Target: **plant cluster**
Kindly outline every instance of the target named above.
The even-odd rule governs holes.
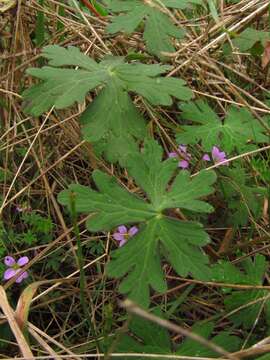
[[[26,74],[36,83],[23,91],[23,110],[25,114],[41,119],[45,112],[59,116],[68,108],[78,104],[84,109],[80,117],[81,137],[89,146],[98,165],[87,174],[89,180],[70,184],[64,179],[65,189],[59,192],[57,200],[62,209],[65,220],[71,220],[77,248],[72,250],[79,270],[80,302],[87,325],[95,337],[85,298],[87,283],[84,267],[84,253],[88,250],[97,257],[103,251],[103,246],[83,243],[81,235],[81,215],[87,216],[86,228],[90,236],[99,236],[109,239],[109,258],[105,271],[107,278],[117,282],[117,291],[122,298],[127,297],[142,309],[152,312],[161,318],[179,320],[179,315],[194,333],[228,353],[256,344],[261,338],[269,335],[270,317],[269,287],[264,286],[269,280],[267,275],[268,265],[266,252],[255,251],[249,254],[250,248],[268,237],[269,155],[261,150],[269,143],[269,111],[258,116],[255,106],[248,106],[250,84],[245,84],[243,102],[228,100],[225,104],[213,100],[218,96],[198,96],[197,82],[192,75],[188,82],[180,77],[182,71],[174,71],[177,66],[173,60],[181,42],[188,34],[179,26],[178,17],[183,11],[187,19],[192,19],[197,14],[206,12],[217,24],[220,20],[217,1],[189,0],[106,0],[90,2],[96,16],[110,14],[105,36],[141,37],[143,51],[119,55],[115,52],[99,57],[90,57],[75,46],[48,45],[42,48],[40,66],[27,69]],[[98,346],[106,353],[146,353],[216,358],[221,353],[190,339],[172,339],[169,330],[135,316],[130,321],[123,315],[128,324],[128,333],[123,334],[119,330],[109,337],[112,325],[104,324],[104,332]],[[6,238],[12,238],[15,245],[38,246],[52,241],[53,222],[33,211],[16,208],[24,231],[17,233],[2,227],[4,268],[3,278],[7,281],[13,278],[18,284],[31,275],[31,270],[20,270],[30,261],[26,255],[19,258],[8,253]],[[184,302],[191,296],[192,287],[186,289],[174,304],[154,300],[169,293],[174,282],[185,281],[215,288],[220,301],[224,304],[222,315],[196,321],[195,325],[185,314]],[[265,55],[270,32],[250,26],[238,34],[223,28],[229,41],[220,46],[221,57],[235,58],[235,50],[249,54],[258,67],[259,59]],[[47,262],[47,268],[58,271],[64,255],[60,250]],[[211,232],[211,226],[226,232],[220,245]],[[260,85],[262,91],[260,103],[269,101],[264,87]],[[0,169],[0,182],[6,181],[7,175]],[[228,69],[228,77],[233,81],[237,75]],[[232,243],[235,235],[239,234],[240,241]],[[211,307],[217,309],[219,305],[213,302]],[[106,319],[112,316],[109,309]],[[97,264],[97,274],[102,272]],[[80,16],[85,9],[81,5]],[[267,360],[267,355],[260,358]]]
[[[131,193],[117,183],[116,179],[99,170],[93,171],[92,176],[97,191],[78,184],[70,185],[69,190],[63,191],[58,198],[61,204],[70,206],[70,193],[74,195],[76,212],[93,213],[87,223],[87,228],[92,232],[112,230],[118,226],[119,233],[115,233],[114,237],[122,246],[129,236],[125,226],[131,224],[136,231],[131,233],[133,240],[111,254],[112,259],[108,267],[108,275],[118,278],[125,277],[119,288],[120,292],[126,293],[140,305],[149,306],[149,287],[159,292],[165,292],[167,288],[160,262],[164,256],[180,276],[185,277],[190,273],[197,279],[211,280],[211,271],[208,265],[207,256],[201,248],[211,241],[201,223],[187,220],[187,216],[193,217],[192,213],[209,213],[214,211],[214,207],[199,198],[205,198],[214,191],[213,185],[216,180],[216,172],[202,168],[194,175],[186,170],[192,161],[192,156],[187,151],[187,146],[198,144],[205,151],[212,151],[211,155],[201,154],[202,161],[212,161],[217,165],[227,165],[226,169],[220,170],[223,191],[230,197],[230,189],[226,182],[226,176],[231,180],[239,176],[239,171],[227,161],[226,154],[233,155],[256,148],[262,143],[267,143],[267,131],[262,123],[258,122],[248,110],[235,107],[228,108],[225,118],[221,119],[211,108],[208,103],[200,100],[190,102],[193,93],[179,78],[159,76],[170,68],[166,65],[148,65],[136,62],[124,63],[124,59],[111,57],[98,63],[82,53],[76,48],[70,47],[66,49],[55,45],[44,48],[42,55],[49,60],[49,65],[40,69],[32,68],[26,72],[42,81],[25,91],[23,97],[30,102],[25,111],[37,117],[54,105],[58,110],[83,100],[87,92],[99,86],[99,93],[82,115],[82,132],[84,139],[94,144],[102,140],[108,160],[117,161],[127,169],[128,173],[142,192],[142,197]],[[177,150],[168,154],[168,158],[164,160],[162,147],[147,135],[147,124],[129,96],[135,92],[152,105],[171,106],[173,98],[188,101],[180,104],[181,114],[181,122],[176,134],[177,141],[181,144]],[[187,213],[184,221],[177,218],[175,211],[179,210]],[[65,66],[77,67],[77,69],[63,68]],[[247,187],[247,192],[253,193]],[[139,140],[144,142],[141,146]],[[244,181],[242,187],[246,186]]]

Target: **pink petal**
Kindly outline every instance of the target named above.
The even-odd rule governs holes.
[[[219,157],[220,161],[225,160],[226,159],[226,155],[225,152],[220,152]]]
[[[15,265],[16,262],[14,258],[10,256],[6,256],[4,260],[5,265],[11,267],[14,265]]]
[[[18,259],[17,263],[19,266],[23,266],[27,264],[29,262],[29,258],[26,256],[19,258],[19,261]]]
[[[124,240],[120,241],[119,246],[120,247],[121,247],[126,243],[126,239],[122,239]]]
[[[114,239],[118,241],[122,241],[126,239],[125,238],[123,234],[118,233],[114,233],[113,236]]]
[[[126,226],[122,225],[118,227],[118,230],[120,234],[126,234],[127,233],[127,229]]]
[[[8,280],[15,276],[15,275],[18,271],[18,268],[17,270],[10,268],[8,269],[4,272],[4,277],[3,275],[4,280]]]
[[[18,277],[15,282],[17,283],[21,283],[23,280],[29,276],[27,271],[24,272],[20,275]]]
[[[214,162],[217,163],[221,162],[225,160],[226,160],[226,156],[224,152],[223,155],[221,152],[220,155],[217,157],[213,157]]]
[[[180,152],[182,152],[186,153],[187,151],[187,146],[183,145],[179,145],[178,149],[179,149]]]
[[[215,158],[219,158],[220,152],[219,148],[215,146],[213,146],[212,150],[212,154],[213,160]]]
[[[134,227],[131,227],[129,231],[128,232],[128,233],[130,237],[135,235],[138,231],[138,228],[136,226],[132,226]]]
[[[179,167],[183,169],[185,169],[189,167],[189,162],[185,160],[181,160],[180,162],[179,160],[178,167]]]
[[[204,154],[202,159],[205,161],[211,161],[210,156],[208,154]]]
[[[179,155],[175,152],[171,152],[168,154],[169,158],[174,158],[178,156]]]

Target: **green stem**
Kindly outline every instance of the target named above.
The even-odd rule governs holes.
[[[80,301],[85,318],[89,327],[91,331],[94,336],[97,348],[100,348],[98,343],[97,338],[93,324],[89,315],[88,308],[86,302],[86,295],[85,297],[86,289],[86,278],[84,268],[84,261],[81,240],[80,233],[77,219],[77,215],[75,201],[75,194],[71,192],[70,195],[70,207],[72,223],[77,245],[77,252],[76,250],[77,261],[80,273],[79,280],[80,278]]]

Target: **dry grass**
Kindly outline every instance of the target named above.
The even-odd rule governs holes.
[[[10,340],[2,351],[1,358],[15,358],[21,354],[27,357],[32,352],[36,358],[75,359],[85,359],[100,351],[96,348],[95,337],[100,338],[113,332],[122,325],[121,312],[117,304],[116,282],[106,278],[104,268],[109,256],[109,250],[113,245],[110,234],[93,235],[84,230],[84,218],[80,217],[80,229],[85,252],[85,269],[87,277],[86,296],[94,331],[89,332],[82,314],[79,300],[78,269],[74,254],[76,244],[69,216],[60,207],[56,199],[57,194],[72,181],[90,185],[90,176],[93,169],[99,168],[118,177],[120,182],[134,192],[138,191],[134,184],[121,169],[96,158],[89,143],[82,141],[78,120],[85,107],[84,103],[62,111],[52,111],[39,118],[29,118],[24,114],[21,96],[22,89],[29,87],[33,80],[24,73],[28,66],[40,66],[40,48],[35,45],[37,40],[35,30],[38,16],[45,15],[45,39],[43,44],[74,45],[93,58],[100,59],[106,54],[126,55],[129,49],[144,51],[144,45],[139,32],[129,37],[122,35],[111,37],[105,33],[106,20],[80,12],[73,1],[62,3],[55,0],[41,1],[30,0],[25,2],[18,0],[17,5],[0,15],[0,116],[1,122],[0,165],[6,174],[10,174],[0,185],[3,202],[0,209],[4,225],[16,230],[20,225],[13,215],[15,206],[25,206],[53,219],[55,226],[54,241],[25,250],[12,242],[7,245],[10,252],[16,255],[26,253],[31,254],[31,262],[25,267],[33,270],[33,281],[50,280],[41,282],[37,295],[29,300],[31,304],[29,330],[35,340],[30,342],[28,353],[24,352],[20,344]],[[221,0],[220,5],[221,12],[220,23],[215,23],[210,15],[188,20],[180,10],[170,14],[176,23],[185,28],[188,34],[184,41],[176,45],[177,51],[169,56],[173,69],[169,76],[179,76],[187,81],[197,97],[211,99],[216,105],[219,112],[224,115],[229,104],[234,104],[248,108],[259,121],[270,112],[270,108],[263,102],[262,93],[268,93],[269,79],[267,70],[262,71],[254,59],[233,49],[233,61],[227,62],[221,51],[221,47],[225,42],[232,46],[232,42],[224,28],[237,33],[252,23],[267,30],[269,1],[257,0],[244,0],[236,4],[227,5]],[[188,302],[182,305],[181,313],[186,315],[183,324],[186,328],[199,319],[213,316],[218,311],[223,311],[223,299],[210,285],[200,283],[190,292]],[[149,121],[149,129],[163,144],[166,150],[176,146],[171,129],[176,123],[176,110],[151,109],[138,97],[136,102]],[[220,250],[239,249],[248,237],[248,228],[231,236],[231,228],[210,228],[213,244],[206,250],[213,259],[219,258]],[[269,255],[269,233],[267,225],[267,204],[264,218],[253,222],[253,241],[245,246],[248,252]],[[165,295],[153,295],[152,300],[164,308],[173,300],[178,298],[193,281],[186,279],[176,278],[171,268],[165,267],[170,289]],[[45,265],[48,258],[61,250],[61,267],[56,271],[47,271]],[[14,307],[19,297],[20,289],[12,287],[14,279],[4,285]],[[240,158],[252,172],[249,153]],[[4,313],[1,317],[2,324],[11,319],[12,313],[6,313],[3,308]],[[238,359],[246,356],[244,351],[228,357]],[[241,84],[252,84],[252,90],[247,92]],[[90,249],[92,244],[98,244],[98,253]],[[228,72],[235,74],[235,81],[227,76]],[[220,321],[220,326],[226,324],[227,319]],[[89,95],[87,103],[93,98]]]

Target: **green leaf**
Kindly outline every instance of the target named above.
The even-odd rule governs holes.
[[[111,24],[107,28],[108,33],[115,33],[120,31],[124,31],[128,34],[132,33],[139,25],[143,19],[145,14],[145,6],[139,1],[134,0],[133,3],[126,1],[124,5],[123,1],[115,1],[111,2],[107,1],[107,4],[110,10],[114,12],[127,12],[127,14],[119,16],[113,19]]]
[[[254,186],[245,172],[244,167],[236,166],[238,167],[222,169],[222,173],[226,176],[220,178],[219,184],[221,188],[222,192],[226,199],[228,203],[228,208],[231,212],[228,218],[228,223],[237,226],[242,225],[246,225],[249,219],[251,213],[255,220],[260,217],[263,209],[263,204],[264,198],[267,194],[267,189],[262,187]]]
[[[70,46],[71,47],[66,48],[56,45],[50,45],[43,48],[42,55],[45,58],[49,60],[48,64],[54,67],[58,67],[68,65],[73,66],[77,66],[86,70],[93,71],[99,71],[99,65],[92,59],[88,56],[80,52],[78,48]]]
[[[52,232],[53,228],[53,224],[51,219],[49,218],[44,217],[37,213],[32,211],[33,212],[26,212],[22,214],[22,220],[31,227],[31,230],[36,233],[50,234]]]
[[[166,72],[170,69],[170,66],[162,65],[126,64],[124,64],[117,67],[116,72],[116,76],[124,83],[127,90],[134,92],[144,97],[153,105],[163,105],[168,106],[173,104],[172,97],[182,100],[189,100],[192,96],[192,91],[185,87],[185,81],[175,78],[156,77],[156,76]]]
[[[212,333],[214,328],[214,323],[211,322],[207,323],[199,322],[192,327],[192,332],[197,334],[205,338],[210,340],[217,345],[218,345],[230,352],[233,352],[238,350],[240,346],[240,340],[238,337],[231,335],[228,331],[223,331],[218,334],[210,339]],[[176,352],[176,354],[184,356],[212,357],[216,357],[219,355],[212,350],[208,348],[203,346],[197,342],[191,339],[186,339],[180,346]]]
[[[240,310],[236,313],[230,317],[230,318],[236,326],[241,326],[245,329],[251,329],[257,321],[257,318],[264,319],[263,311],[261,314],[261,308],[265,306],[265,305],[262,300],[253,305],[250,305],[242,310]],[[247,292],[236,292],[232,295],[227,297],[225,301],[225,306],[227,311],[231,312],[258,299],[265,297],[268,293],[267,291],[259,290],[251,290]]]
[[[119,136],[109,135],[104,137],[98,142],[94,142],[94,150],[95,154],[99,157],[103,154],[108,161],[115,164],[118,160],[119,164],[124,167],[128,165],[129,157],[133,154],[137,153],[139,150],[137,144],[133,140],[133,139],[130,135],[126,134],[125,136]],[[128,118],[131,119],[131,117]]]
[[[123,223],[140,222],[151,218],[154,214],[150,205],[143,201],[142,199],[119,186],[116,179],[98,170],[94,171],[92,176],[94,181],[100,192],[95,191],[85,186],[76,184],[70,185],[69,190],[61,192],[58,199],[63,205],[69,205],[70,201],[70,192],[75,194],[76,211],[81,212],[89,212],[96,213],[88,220],[87,225],[88,229],[92,231],[109,230],[114,227]]]
[[[156,55],[161,58],[163,57],[162,52],[174,52],[175,48],[170,38],[182,39],[184,35],[184,31],[176,26],[168,15],[169,9],[184,9],[193,4],[203,4],[203,0],[185,0],[181,1],[173,0],[153,0],[149,3],[138,0],[105,0],[108,7],[113,13],[117,15],[112,18],[112,22],[107,28],[108,33],[113,34],[122,31],[129,34],[135,31],[143,21],[145,23],[143,36],[146,42],[147,50],[152,54]]]
[[[257,360],[270,360],[270,354],[265,354],[265,355],[258,357]]]
[[[133,139],[140,139],[144,137],[146,130],[144,120],[139,112],[132,102],[126,91],[119,87],[113,81],[102,90],[98,97],[90,104],[81,117],[82,131],[84,139],[92,143],[99,144],[102,140],[102,151],[107,159],[113,163],[119,161],[124,166],[130,154],[137,151],[137,146]]]
[[[161,0],[163,1],[159,1],[159,3],[165,5],[166,7],[178,9],[182,9],[183,10],[193,6],[194,5],[199,5],[204,6],[204,4],[203,0],[165,0]]]
[[[173,24],[168,16],[154,8],[148,8],[148,18],[145,24],[144,35],[144,39],[148,50],[151,54],[155,54],[162,58],[162,52],[174,52],[175,49],[170,40],[171,37],[178,38],[184,37],[184,31],[179,29]]]
[[[232,284],[242,284],[246,282],[246,276],[236,267],[229,262],[224,260],[220,260],[217,264],[212,267],[212,273],[211,271],[212,280],[214,281],[227,283]]]
[[[173,350],[175,346],[170,339],[169,334],[167,330],[155,324],[138,317],[133,317],[129,325],[129,330],[130,334],[125,334],[116,345],[115,352],[125,353],[139,353],[143,354],[147,353],[172,355],[210,357],[217,357],[218,354],[195,341],[187,338],[179,345],[175,353]],[[211,341],[230,352],[237,351],[240,345],[240,339],[225,331],[220,332],[217,336],[211,337],[213,332],[214,324],[212,323],[207,323],[199,322],[191,328],[191,331],[207,339],[211,339]],[[134,358],[137,360],[145,359],[139,356]],[[162,360],[162,357],[157,357],[156,359]],[[160,312],[156,315],[160,316]],[[125,360],[129,358],[124,357]]]
[[[133,152],[136,145],[137,140],[142,140],[146,134],[146,128],[144,119],[132,102],[128,92],[137,93],[154,105],[172,105],[172,97],[182,100],[189,100],[192,96],[192,91],[186,87],[184,80],[173,78],[165,78],[160,76],[172,68],[166,65],[148,65],[137,63],[124,63],[124,59],[120,57],[109,57],[98,63],[73,47],[63,48],[59,46],[48,46],[43,49],[42,55],[49,60],[49,65],[39,69],[33,68],[26,71],[31,75],[36,77],[42,81],[23,92],[23,96],[28,104],[25,110],[36,117],[54,106],[58,109],[62,109],[75,103],[84,101],[86,94],[98,87],[102,89],[83,114],[81,119],[84,138],[94,144],[101,141],[104,145],[103,150],[108,159],[114,162],[118,160],[124,165],[128,154]],[[63,66],[76,67],[78,69],[66,68],[58,68]]]
[[[267,32],[251,28],[247,28],[242,32],[237,36],[237,37],[232,40],[235,47],[236,46],[241,52],[245,52],[252,48],[257,42],[260,42],[263,47],[264,47],[267,40],[270,40],[270,32]]]
[[[108,274],[112,277],[116,278],[126,276],[120,285],[119,291],[124,294],[129,294],[129,297],[141,305],[147,307],[149,304],[149,288],[150,286],[155,290],[161,293],[165,292],[167,288],[166,284],[160,263],[160,255],[158,249],[158,242],[157,233],[159,230],[159,221],[155,219],[151,219],[147,225],[141,227],[140,233],[133,239],[120,249],[112,253],[112,260],[107,268]]]
[[[111,346],[115,347],[116,352],[125,353],[141,353],[170,354],[172,353],[170,337],[168,331],[164,328],[157,325],[153,323],[136,316],[133,316],[129,324],[129,328],[130,334],[125,334],[120,337],[118,341],[114,344],[114,339],[111,340]],[[146,359],[145,357],[138,356],[133,359],[140,360]],[[126,360],[131,358],[129,357],[124,357],[122,356],[116,359],[122,359]],[[155,310],[155,314],[161,316],[160,311]],[[162,358],[156,357],[157,360],[162,360]]]
[[[216,4],[214,0],[207,0],[208,6],[211,14],[216,23],[220,22],[219,21],[219,18],[217,9]]]
[[[251,164],[254,169],[258,175],[258,178],[266,184],[270,183],[270,174],[269,170],[270,166],[270,157],[262,157],[260,158],[252,158],[251,160]]]
[[[132,193],[120,186],[115,179],[99,171],[92,173],[98,192],[80,185],[71,185],[69,189],[59,194],[59,201],[64,205],[70,205],[70,190],[75,194],[76,212],[89,212],[93,214],[87,222],[87,228],[91,231],[109,230],[121,224],[140,224],[140,230],[135,237],[122,247],[111,254],[112,260],[108,267],[108,274],[116,278],[125,277],[120,286],[120,292],[127,294],[135,301],[145,307],[149,306],[149,295],[150,287],[159,292],[166,292],[166,284],[161,266],[161,258],[165,257],[179,275],[184,276],[191,274],[201,279],[208,279],[210,275],[207,267],[208,259],[200,248],[210,241],[208,235],[199,223],[180,220],[167,216],[168,209],[179,207],[197,212],[211,212],[214,208],[197,198],[208,196],[213,190],[212,185],[215,180],[215,173],[210,171],[203,171],[192,179],[187,171],[182,171],[172,180],[178,165],[174,158],[162,161],[162,149],[154,140],[147,140],[143,152],[130,156],[129,160],[128,171],[135,181],[145,192],[147,200]]]
[[[157,212],[161,211],[167,208],[174,208],[178,207],[188,209],[195,211],[210,212],[214,209],[209,205],[198,200],[196,198],[210,194],[212,190],[211,185],[214,183],[216,176],[214,172],[202,172],[197,176],[192,179],[187,171],[183,171],[178,174],[168,192],[167,187],[169,181],[172,177],[177,161],[173,159],[162,161],[162,148],[153,141],[146,141],[144,151],[140,154],[135,154],[129,158],[129,166],[128,164],[129,173],[135,180],[138,185],[145,190],[153,206]]]
[[[222,121],[218,116],[205,101],[199,100],[199,101],[187,103],[180,106],[182,111],[181,118],[185,120],[197,123],[197,125],[181,125],[179,130],[182,130],[177,136],[177,140],[179,143],[190,144],[197,144],[200,140],[204,150],[210,151],[214,145],[219,145],[222,150],[229,152],[231,152],[235,149],[242,151],[246,149],[250,149],[248,142],[252,141],[258,143],[267,142],[268,138],[264,133],[265,129],[251,114],[248,110],[231,106],[229,108],[224,120]]]
[[[91,3],[97,11],[101,16],[108,16],[108,13],[104,6],[102,5],[98,2],[100,0],[90,0]]]
[[[199,248],[209,242],[208,235],[204,232],[200,224],[193,222],[183,222],[173,219],[163,217],[150,220],[137,236],[120,249],[112,253],[112,260],[108,267],[108,272],[111,277],[121,277],[128,273],[122,282],[119,289],[120,293],[129,294],[130,298],[145,307],[149,306],[149,286],[161,293],[166,291],[167,289],[162,270],[160,266],[160,244],[163,249],[162,253],[178,274],[184,277],[191,273],[197,278],[206,279],[210,276],[207,265],[208,259],[206,255]]]
[[[92,73],[85,70],[79,70],[75,71],[71,69],[57,69],[48,67],[44,67],[41,69],[28,69],[27,73],[44,81],[43,82],[28,89],[23,94],[24,99],[31,101],[25,110],[32,115],[37,116],[46,111],[54,105],[56,109],[61,109],[73,105],[76,101],[79,103],[83,102],[87,93],[102,83],[105,79],[105,74],[101,71],[96,72],[94,75]]]
[[[212,274],[212,280],[215,281],[233,284],[262,285],[263,280],[267,264],[264,256],[260,255],[256,255],[253,261],[249,258],[242,262],[241,265],[242,272],[240,272],[238,268],[224,261],[214,265],[211,272]],[[231,294],[226,296],[224,303],[227,312],[233,311],[239,308],[267,295],[268,291],[253,289],[255,290],[233,290]],[[236,326],[242,326],[246,329],[250,329],[254,324],[261,310],[261,306],[266,306],[269,300],[264,305],[262,301],[249,305],[246,307],[237,311],[229,317]]]

